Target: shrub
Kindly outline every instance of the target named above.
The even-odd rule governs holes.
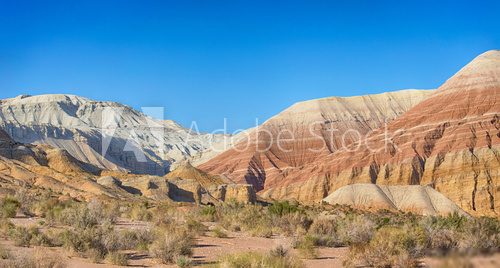
[[[323,218],[323,217],[315,220],[312,224],[309,230],[309,234],[316,238],[316,242],[318,246],[323,246],[332,247],[341,246],[342,244],[337,233],[337,221],[332,218]]]
[[[11,231],[11,230],[15,228],[14,224],[8,219],[4,218],[0,218],[0,234],[3,235],[8,235]]]
[[[317,244],[316,240],[313,236],[307,235],[295,242],[295,247],[299,252],[299,253],[303,258],[310,259],[314,259],[318,257],[318,252],[315,245]]]
[[[270,213],[281,217],[282,216],[286,214],[294,213],[300,210],[297,204],[292,204],[288,201],[275,201],[277,202],[273,202],[273,204],[269,206],[268,210]]]
[[[153,242],[154,238],[152,231],[139,229],[140,230],[125,230],[120,233],[120,248],[124,250],[136,249],[137,250],[147,250],[150,244]]]
[[[127,266],[128,264],[128,259],[129,259],[127,254],[116,252],[110,252],[107,256],[107,258],[111,264],[121,266]]]
[[[32,212],[32,207],[35,200],[35,193],[33,193],[27,189],[26,188],[22,188],[17,191],[16,192],[15,197],[19,202],[20,206],[19,207],[19,211],[25,215],[30,216],[34,216]]]
[[[263,207],[255,205],[244,205],[237,203],[229,203],[221,207],[220,218],[220,224],[227,230],[238,231],[240,230],[248,232],[254,236],[269,237],[273,234],[272,230],[274,226],[272,216],[264,210]]]
[[[216,220],[217,216],[217,210],[215,206],[203,206],[199,212],[202,217],[203,220],[213,222]]]
[[[194,233],[198,235],[203,235],[206,230],[206,226],[204,225],[200,222],[191,218],[189,218],[186,222],[186,226],[189,232],[190,232]]]
[[[277,268],[301,268],[305,266],[301,261],[294,258],[290,256],[283,257],[273,256],[269,254],[265,254],[254,252],[246,252],[223,256],[219,261],[219,267],[246,268],[250,267],[255,268],[266,268],[270,267]]]
[[[365,244],[370,241],[376,228],[376,224],[366,216],[362,215],[353,214],[351,215],[347,215],[324,218],[319,218],[313,222],[309,231],[309,234],[316,238],[317,245],[332,247],[347,246],[357,244]]]
[[[464,229],[458,246],[460,251],[463,253],[471,254],[484,253],[489,253],[498,252],[500,248],[500,223],[497,219],[482,217],[477,219],[469,221],[464,225]]]
[[[49,250],[41,248],[36,248],[34,252],[33,257],[36,263],[36,267],[39,268],[62,268],[66,267],[66,264],[59,254],[54,253]]]
[[[9,237],[14,240],[14,245],[23,247],[38,246],[52,246],[52,242],[44,233],[40,232],[38,228],[34,227],[27,228],[22,226],[18,226],[10,231]]]
[[[10,252],[2,246],[0,244],[0,259],[4,259],[3,260],[11,258]]]
[[[250,233],[252,236],[259,237],[269,238],[272,237],[273,234],[272,227],[269,226],[264,224],[258,224],[252,228],[246,228]]]
[[[289,254],[289,250],[282,245],[279,245],[272,249],[271,249],[269,253],[271,257],[278,257],[283,258],[288,256]]]
[[[362,262],[362,264],[375,267],[415,267],[417,263],[417,258],[422,257],[428,242],[426,234],[422,228],[405,226],[401,228],[397,227],[383,227],[376,232],[369,244],[356,244],[351,247],[348,257],[344,262],[344,266],[352,267]]]
[[[99,224],[100,220],[101,220],[100,216],[93,212],[84,204],[79,204],[74,206],[69,207],[62,210],[58,220],[63,224],[75,227],[75,228],[84,229],[91,228]]]
[[[62,212],[65,208],[73,206],[77,204],[77,203],[71,200],[67,201],[61,201],[54,197],[52,197],[49,193],[45,193],[40,196],[38,196],[31,206],[31,210],[36,214],[47,219],[51,223],[60,223],[59,220]]]
[[[192,261],[191,259],[184,256],[181,256],[177,258],[176,263],[178,267],[183,268],[191,267],[192,265]]]
[[[160,236],[160,238],[153,243],[150,248],[150,252],[153,257],[159,259],[162,263],[167,264],[173,264],[177,257],[184,256],[192,256],[192,247],[194,244],[194,239],[192,235],[183,231],[178,232],[171,232]]]
[[[9,268],[62,268],[66,267],[66,263],[60,257],[53,253],[47,250],[41,249],[35,249],[34,254],[22,254],[18,255],[12,260],[5,262],[2,267]]]
[[[306,215],[302,213],[298,212],[292,213],[287,213],[280,217],[276,217],[274,220],[274,224],[281,233],[288,236],[293,236],[297,234],[305,234],[310,227],[313,221]]]
[[[128,213],[128,217],[133,220],[142,221],[149,221],[153,220],[153,212],[149,211],[146,203],[143,203],[139,204],[134,204],[130,209]]]
[[[434,225],[435,225],[440,228],[449,229],[459,230],[463,229],[469,220],[466,216],[461,215],[456,212],[453,213],[446,216],[431,217],[430,219],[434,221]]]
[[[17,211],[20,207],[20,204],[18,200],[13,197],[7,196],[0,201],[0,217],[5,218],[12,218],[16,216]]]
[[[90,248],[86,250],[84,255],[81,255],[91,260],[94,263],[101,263],[104,259],[106,255],[107,254],[97,248]]]
[[[96,262],[99,262],[105,258],[107,254],[118,250],[122,247],[120,234],[113,230],[112,226],[98,226],[100,227],[95,227],[83,229],[79,229],[75,231],[67,230],[60,234],[60,239],[63,243],[64,247],[79,254],[92,259]]]
[[[216,226],[212,231],[215,237],[220,238],[226,238],[228,237],[227,233],[218,226]]]
[[[371,239],[375,231],[375,223],[371,221],[367,216],[359,215],[341,223],[339,229],[341,244],[345,245],[364,244],[368,243]]]

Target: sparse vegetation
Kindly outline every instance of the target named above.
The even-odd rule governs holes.
[[[299,209],[298,204],[293,204],[288,201],[277,201],[275,202],[269,206],[269,212],[274,215],[281,216],[299,211]]]
[[[97,263],[105,262],[117,265],[127,265],[130,251],[147,253],[162,263],[186,267],[194,266],[191,258],[196,236],[212,236],[220,238],[228,238],[228,232],[243,232],[242,236],[271,237],[275,236],[293,238],[294,252],[303,259],[319,258],[318,247],[349,247],[349,253],[343,263],[349,267],[361,265],[372,267],[415,267],[423,257],[434,256],[446,259],[452,256],[468,256],[476,254],[490,254],[500,251],[500,221],[492,218],[476,218],[455,214],[447,216],[425,216],[387,211],[363,212],[348,207],[323,205],[309,207],[286,201],[273,203],[268,206],[262,205],[243,204],[232,201],[213,206],[183,207],[167,202],[158,204],[145,202],[131,203],[106,202],[95,200],[80,202],[67,198],[57,198],[54,193],[37,192],[32,197],[28,191],[1,199],[0,235],[13,241],[15,246],[28,247],[38,246],[47,247],[62,246],[71,254],[75,254]],[[304,263],[290,255],[290,249],[279,245],[265,254],[252,252],[224,255],[215,266],[228,267],[302,267]],[[0,260],[5,267],[30,267],[34,263],[41,263],[35,256],[13,255],[0,246]],[[153,228],[115,229],[118,217],[150,222]],[[18,212],[25,215],[39,215],[35,225],[28,227],[13,224],[11,218]],[[43,267],[63,267],[60,260],[45,263]],[[207,231],[207,221],[215,227]],[[17,200],[27,200],[25,205]]]
[[[189,258],[185,256],[181,256],[177,258],[176,263],[178,267],[183,268],[191,267],[192,265],[192,260]]]
[[[183,230],[180,230],[176,232],[170,232],[161,234],[157,240],[153,242],[150,248],[150,254],[154,257],[158,259],[165,264],[170,264],[175,263],[176,259],[182,256],[188,257],[192,256],[192,248],[194,244],[194,239],[192,235]]]
[[[219,261],[218,267],[246,268],[248,267],[257,268],[266,268],[270,267],[277,268],[301,268],[305,265],[299,260],[288,254],[288,253],[283,256],[276,255],[271,253],[265,254],[254,252],[244,252],[246,253],[241,253],[223,256]]]
[[[9,268],[65,268],[66,264],[64,260],[59,256],[47,250],[41,249],[35,249],[34,254],[24,254],[24,253],[17,255],[2,263],[2,267]]]
[[[133,220],[144,221],[152,221],[153,219],[153,214],[148,208],[148,204],[146,203],[140,203],[138,204],[133,204],[129,209],[126,214],[127,217]]]
[[[296,241],[295,246],[295,247],[299,252],[301,256],[302,257],[306,259],[314,259],[318,257],[318,252],[316,246],[317,243],[315,238],[309,235],[307,235],[303,237]]]
[[[212,231],[215,237],[220,238],[227,238],[228,236],[226,232],[218,226],[216,226]]]
[[[110,252],[107,257],[107,258],[111,264],[121,266],[127,266],[128,264],[128,255],[123,253],[115,252]]]
[[[16,216],[17,211],[20,207],[20,203],[17,199],[13,197],[8,196],[0,200],[0,217],[5,218],[12,218]]]
[[[4,259],[3,260],[11,258],[11,255],[9,251],[2,246],[0,244],[0,259]]]
[[[367,265],[371,267],[415,267],[417,264],[417,258],[422,257],[428,243],[427,236],[422,228],[405,226],[403,228],[389,227],[383,227],[376,232],[372,240],[367,244],[357,244],[352,246],[348,260],[344,263],[346,266],[353,267],[361,262],[362,265]]]
[[[13,240],[16,246],[26,247],[35,246],[52,246],[52,243],[50,239],[36,227],[31,227],[27,228],[22,226],[17,226],[11,229],[9,233],[9,237]]]

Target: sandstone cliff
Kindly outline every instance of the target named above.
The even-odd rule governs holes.
[[[256,194],[252,185],[246,184],[237,184],[223,176],[213,175],[208,174],[194,167],[188,162],[179,166],[174,170],[166,175],[165,176],[170,181],[185,182],[185,184],[196,184],[201,186],[201,198],[204,203],[211,203],[221,201],[227,201],[232,200],[243,203],[256,203]]]

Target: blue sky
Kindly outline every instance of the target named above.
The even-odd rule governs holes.
[[[187,126],[195,119],[201,131],[210,131],[223,127],[223,118],[227,118],[229,130],[252,127],[257,117],[262,122],[297,101],[330,96],[347,96],[382,92],[408,88],[435,88],[477,55],[487,50],[500,48],[500,1],[237,1],[180,1],[8,1],[0,0],[0,99],[22,94],[68,93],[100,100],[112,100],[138,108],[145,106],[165,106],[165,116]]]

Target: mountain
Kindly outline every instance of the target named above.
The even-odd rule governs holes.
[[[252,183],[257,190],[264,190],[271,189],[287,180],[288,176],[324,157],[350,144],[383,125],[388,121],[394,120],[429,96],[434,91],[428,90],[404,90],[380,94],[352,97],[332,97],[300,102],[293,105],[279,114],[273,117],[251,132],[232,148],[220,154],[198,167],[212,174],[222,174],[234,181],[242,183]],[[322,188],[315,193],[320,200],[325,194]]]
[[[132,174],[118,171],[102,170],[88,163],[81,162],[62,149],[43,144],[36,145],[19,143],[11,139],[4,131],[0,129],[0,192],[4,194],[13,194],[24,191],[32,191],[37,192],[42,189],[48,190],[57,196],[82,200],[88,200],[96,198],[108,200],[142,201],[214,203],[229,200],[234,200],[245,203],[256,203],[256,197],[252,185],[235,184],[222,178],[208,175],[189,165],[179,166],[170,177],[164,177],[149,175]]]
[[[195,180],[199,183],[206,188],[212,186],[218,186],[218,185],[231,183],[231,182],[219,176],[210,175],[194,167],[188,162],[177,166],[178,167],[164,176],[167,178],[187,178]]]
[[[94,196],[99,196],[111,198],[126,198],[129,194],[124,191],[119,192],[104,188],[94,181],[95,176],[101,171],[88,163],[84,163],[74,158],[61,149],[51,147],[47,145],[35,145],[18,143],[9,138],[5,132],[0,131],[0,188],[4,191],[10,191],[14,193],[20,190],[21,188],[26,189],[41,188],[50,189],[55,193],[66,194],[79,199],[88,199]]]
[[[447,215],[453,213],[458,213],[466,216],[466,213],[450,200],[440,193],[431,187],[427,186],[415,185],[389,186],[372,184],[354,184],[343,186],[322,200],[330,204],[347,205],[358,209],[371,210],[378,210],[382,209],[389,210],[396,210],[415,213],[421,215]]]
[[[210,148],[212,143],[217,144],[227,139],[227,135],[215,135],[194,133],[170,120],[163,121],[154,119],[125,105],[113,102],[96,101],[72,95],[65,95],[56,94],[52,95],[27,96],[24,95],[0,101],[0,125],[15,141],[30,144],[46,144],[66,150],[70,155],[83,162],[89,163],[101,169],[108,169],[143,174],[162,175],[169,171],[172,164],[193,157],[204,159],[203,152]]]
[[[498,215],[500,183],[500,156],[499,152],[500,138],[500,51],[494,50],[480,55],[449,79],[426,99],[396,119],[388,123],[387,127],[374,131],[363,144],[349,147],[322,157],[261,192],[264,196],[275,198],[295,198],[306,202],[320,200],[341,187],[352,183],[371,183],[385,185],[429,185],[457,204],[468,213],[480,215]]]

